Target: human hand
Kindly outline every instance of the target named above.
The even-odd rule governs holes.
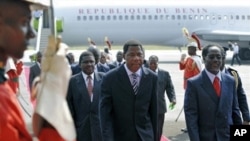
[[[171,102],[169,106],[169,109],[172,110],[176,107],[175,106],[176,102]]]
[[[250,125],[250,122],[246,121],[243,121],[243,125]]]
[[[181,56],[181,61],[184,61],[186,57],[186,54],[184,52]]]

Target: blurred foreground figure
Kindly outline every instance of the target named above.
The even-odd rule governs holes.
[[[1,0],[0,3],[0,107],[5,107],[0,109],[0,141],[31,141],[32,139],[31,135],[27,131],[21,110],[20,105],[17,100],[15,93],[10,87],[6,80],[5,76],[5,72],[4,68],[8,57],[19,59],[23,57],[24,52],[27,48],[30,39],[36,37],[30,24],[31,18],[31,12],[30,8],[35,9],[40,8],[44,8],[44,6],[32,0]],[[44,124],[40,124],[40,132],[34,132],[40,137],[39,141],[48,140],[58,141],[63,140],[71,140],[65,136],[58,130],[57,126],[52,125],[47,128]],[[46,110],[55,109],[50,107],[45,110],[39,110],[38,108],[39,113],[53,113],[52,116],[57,115],[58,111],[54,112]],[[67,132],[67,135],[74,139],[75,139],[75,135],[71,132]],[[62,117],[57,117],[59,118],[53,121],[61,121],[60,118]],[[50,92],[51,96],[51,100],[55,100],[53,96]],[[43,132],[49,129],[51,130],[45,134]],[[67,117],[67,119],[70,120],[70,116]],[[59,93],[54,93],[54,95],[58,94]],[[54,107],[59,105],[55,104]],[[64,109],[62,106],[59,108]],[[63,125],[66,123],[61,122]],[[44,123],[43,121],[38,123]],[[51,52],[54,54],[56,52]],[[56,98],[61,98],[60,96]],[[70,129],[69,127],[65,129]]]

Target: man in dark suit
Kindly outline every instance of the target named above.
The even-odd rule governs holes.
[[[126,61],[126,63],[116,69],[114,69],[109,72],[103,77],[103,81],[101,87],[100,115],[103,139],[103,141],[147,141],[158,141],[157,136],[157,77],[155,73],[151,71],[147,68],[142,67],[143,62],[144,58],[143,48],[140,42],[135,40],[128,40],[123,47],[124,56],[123,56]]]
[[[163,127],[165,119],[165,113],[167,112],[167,108],[165,97],[165,91],[167,95],[169,100],[171,103],[171,107],[173,107],[176,103],[176,99],[175,90],[172,82],[171,77],[168,71],[163,70],[159,68],[158,67],[158,62],[159,60],[157,56],[155,55],[153,55],[149,57],[149,68],[153,71],[158,75],[158,83],[157,87],[158,103],[158,137],[161,138],[162,134]]]
[[[122,51],[118,51],[116,55],[116,62],[115,60],[112,64],[116,67],[121,66],[123,63],[123,52]]]
[[[99,114],[98,107],[99,109],[99,96],[101,92],[101,89],[100,89],[102,77],[104,75],[103,73],[94,71],[95,64],[95,60],[93,55],[91,52],[87,51],[83,52],[80,56],[80,61],[79,63],[81,64],[82,72],[79,73],[71,77],[69,84],[68,92],[67,96],[67,100],[75,125],[77,133],[77,141],[102,141]]]
[[[224,51],[224,55],[222,59],[221,71],[234,77],[236,84],[237,95],[239,106],[243,120],[243,124],[245,125],[249,125],[250,123],[250,116],[246,94],[245,90],[244,90],[243,86],[239,73],[233,68],[229,66],[225,66],[226,52],[229,49],[225,47],[223,47]]]
[[[202,53],[203,60],[205,64],[205,69],[198,75],[187,80],[187,88],[185,92],[184,108],[186,123],[188,130],[189,137],[191,141],[226,141],[230,140],[230,125],[238,125],[242,124],[237,98],[235,83],[234,78],[220,71],[220,67],[222,63],[223,52],[223,48],[218,45],[208,45],[203,48]]]
[[[34,64],[30,67],[29,80],[29,88],[32,89],[32,85],[33,81],[36,77],[40,75],[41,71],[41,69],[40,65],[41,65],[42,54],[39,50],[36,55],[36,60],[35,64]]]

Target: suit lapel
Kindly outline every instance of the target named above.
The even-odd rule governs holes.
[[[83,99],[83,101],[85,101],[89,103],[90,101],[91,103],[88,93],[88,89],[87,91],[86,85],[84,79],[82,75],[82,73],[78,73],[77,75],[78,75],[76,79],[77,79],[77,86],[76,86],[78,89],[80,95],[82,95]]]
[[[139,85],[137,96],[138,95],[140,94],[141,89],[143,89],[143,85],[144,87],[146,83],[148,83],[148,81],[147,81],[149,72],[145,67],[141,67],[141,71],[142,69],[141,73],[142,72]]]
[[[93,102],[98,101],[99,97],[98,94],[99,94],[98,90],[100,89],[101,78],[97,72],[94,72],[94,81],[93,96]]]
[[[221,76],[223,83],[221,83],[221,93],[220,100],[219,109],[223,104],[223,102],[228,101],[226,100],[230,97],[227,95],[230,90],[229,90],[228,86],[230,86],[229,81],[228,83],[228,78],[227,80],[225,76],[222,72]]]
[[[123,65],[116,70],[116,72],[117,70],[119,75],[118,76],[119,82],[121,82],[119,87],[123,88],[124,91],[128,91],[123,93],[133,93],[134,95],[134,91],[132,85],[130,81],[130,79],[125,69],[124,65]]]
[[[209,98],[210,96],[212,100],[217,104],[219,99],[218,98],[211,82],[204,69],[202,72],[202,79],[201,84],[207,95],[209,95]]]

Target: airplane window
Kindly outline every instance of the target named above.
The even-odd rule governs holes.
[[[218,14],[218,20],[221,20],[222,19],[220,14],[219,16]]]
[[[157,20],[158,20],[158,16],[156,15],[154,15],[154,19]]]
[[[245,20],[245,15],[242,15],[242,20]]]
[[[203,20],[204,18],[204,16],[202,15],[200,15],[200,19]]]
[[[186,20],[187,18],[187,16],[185,15],[183,15],[183,19]]]
[[[89,16],[89,20],[93,20],[93,17],[91,16]]]
[[[152,19],[152,15],[148,15],[148,19],[151,20]]]
[[[212,15],[212,18],[210,19],[215,20],[216,19],[215,15]]]
[[[236,20],[239,20],[239,15],[236,15]]]
[[[247,20],[250,20],[250,15],[247,15]]]
[[[160,15],[160,20],[164,20],[164,15]]]
[[[116,20],[117,19],[116,15],[113,15],[113,20]]]
[[[227,20],[227,15],[224,15],[224,18],[222,19]]]
[[[146,20],[146,15],[143,15],[142,18],[144,20]]]
[[[128,15],[125,15],[125,20],[128,20]]]
[[[108,14],[107,19],[108,20],[112,19],[111,18]]]
[[[231,15],[230,18],[231,20],[234,19],[233,15]]]
[[[81,20],[81,16],[77,16],[77,19],[78,21]]]
[[[175,15],[172,15],[171,18],[173,20],[175,20]]]
[[[206,19],[209,20],[210,18],[210,16],[208,15],[206,15]]]
[[[194,19],[197,20],[198,20],[198,15],[194,15]]]
[[[177,19],[180,20],[181,20],[181,15],[177,15]]]
[[[170,20],[169,15],[164,16],[166,17],[166,20],[169,20],[169,18]]]
[[[189,15],[189,20],[192,20],[193,18],[193,16],[191,15]]]
[[[105,20],[105,16],[103,14],[101,17],[101,20]]]
[[[123,18],[123,16],[121,15],[119,15],[119,20],[122,20]]]
[[[134,15],[132,15],[130,16],[131,20],[134,20]]]
[[[83,20],[86,21],[87,20],[87,16],[83,16]]]
[[[99,16],[96,15],[95,18],[95,20],[99,20]]]
[[[137,20],[140,20],[140,15],[138,15],[136,16]]]

